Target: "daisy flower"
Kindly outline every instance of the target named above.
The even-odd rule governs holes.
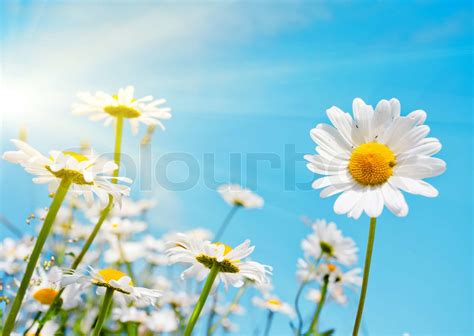
[[[125,305],[123,306],[114,308],[112,312],[113,318],[123,323],[132,322],[142,323],[146,321],[148,316],[146,312],[145,311],[141,309],[137,309],[136,307],[129,307]]]
[[[360,268],[357,268],[344,272],[338,267],[333,264],[327,263],[325,264],[321,264],[318,269],[318,277],[321,284],[325,278],[328,283],[327,285],[327,289],[331,299],[344,306],[348,301],[344,291],[345,287],[354,290],[358,288],[362,285],[362,278],[360,275],[362,271]]]
[[[161,296],[161,292],[156,290],[140,287],[136,287],[129,276],[122,272],[114,269],[102,269],[97,271],[93,268],[89,266],[86,271],[76,270],[65,270],[61,284],[62,286],[66,287],[72,284],[81,284],[83,289],[92,285],[97,287],[97,293],[100,294],[104,293],[107,288],[112,289],[117,292],[122,294],[126,301],[132,301],[154,305],[157,299]]]
[[[5,238],[0,244],[0,271],[2,271],[9,275],[12,275],[16,273],[21,271],[25,266],[25,261],[30,253],[33,246],[33,242],[31,237],[24,237],[21,241],[16,241],[10,238]]]
[[[171,333],[177,330],[179,326],[179,322],[178,318],[173,310],[166,309],[151,313],[151,315],[146,319],[145,324],[147,328],[151,331],[155,333]]]
[[[279,298],[272,296],[271,298],[265,299],[258,297],[252,297],[252,303],[256,306],[260,308],[268,310],[274,313],[281,313],[293,318],[295,315],[294,309],[288,303],[282,302]]]
[[[113,197],[115,202],[120,203],[122,196],[129,196],[130,187],[111,183],[113,171],[117,169],[117,165],[113,161],[108,161],[103,164],[99,162],[98,157],[93,154],[85,155],[69,151],[58,151],[54,150],[49,152],[49,158],[43,155],[35,149],[26,143],[19,140],[12,140],[13,144],[18,148],[18,151],[11,151],[3,153],[3,159],[13,163],[18,163],[28,172],[37,176],[33,179],[33,183],[48,184],[50,192],[55,192],[59,185],[62,179],[67,178],[71,180],[72,184],[68,192],[73,195],[82,195],[89,204],[92,204],[95,194],[103,206],[107,205],[109,194]],[[117,180],[128,183],[132,183],[130,179],[123,177],[118,177]]]
[[[355,243],[351,238],[343,236],[341,231],[337,229],[336,223],[330,222],[328,223],[324,220],[317,220],[313,225],[313,233],[309,235],[302,241],[301,246],[304,252],[305,257],[311,257],[317,260],[322,257],[333,259],[346,266],[349,266],[353,264],[357,261],[357,252],[358,250]]]
[[[319,124],[309,133],[316,144],[316,155],[306,155],[308,169],[317,174],[326,175],[313,182],[313,188],[322,189],[320,197],[327,197],[340,193],[334,204],[334,211],[338,214],[344,214],[357,219],[364,211],[369,217],[376,218],[381,214],[385,205],[396,216],[407,216],[408,206],[401,191],[428,197],[437,197],[438,191],[423,179],[442,174],[446,168],[445,161],[431,157],[440,151],[441,145],[438,139],[427,136],[431,128],[423,124],[426,118],[426,112],[419,110],[412,112],[406,116],[400,116],[400,104],[397,99],[381,100],[374,109],[359,98],[353,100],[353,117],[336,107],[329,108],[326,113],[333,125]]]
[[[227,184],[219,186],[218,191],[224,200],[230,205],[239,207],[250,208],[262,208],[264,204],[263,198],[249,190],[250,189],[243,188],[239,185],[235,184]]]
[[[52,303],[59,292],[60,288],[60,283],[62,276],[62,271],[58,267],[54,266],[47,271],[41,267],[36,269],[36,276],[33,277],[31,281],[33,286],[30,289],[31,297],[39,303],[44,306],[48,306]]]
[[[250,245],[250,241],[248,240],[234,248],[221,243],[212,243],[209,241],[199,240],[192,236],[188,236],[181,234],[179,240],[167,243],[170,247],[167,251],[171,263],[188,263],[192,265],[181,274],[182,279],[191,278],[195,278],[199,281],[203,281],[208,275],[211,269],[216,263],[219,267],[219,273],[214,283],[215,288],[221,280],[227,289],[229,284],[235,287],[241,287],[246,279],[261,283],[268,282],[267,275],[271,274],[271,267],[252,261],[241,261],[252,253],[255,247]]]
[[[126,219],[128,218],[111,217],[104,222],[101,229],[104,233],[121,237],[126,237],[136,233],[142,232],[142,231],[146,230],[147,226],[145,222],[141,221]]]
[[[91,120],[96,121],[104,121],[104,125],[109,125],[115,118],[120,117],[129,119],[133,135],[138,132],[139,122],[149,126],[160,126],[164,131],[164,126],[161,120],[166,120],[171,118],[171,109],[166,107],[160,106],[166,103],[166,99],[159,99],[155,100],[152,96],[148,96],[138,99],[134,98],[134,86],[127,86],[127,87],[119,89],[117,94],[110,94],[100,91],[93,94],[89,92],[80,92],[76,95],[82,102],[73,104],[72,113],[79,115],[89,115]]]

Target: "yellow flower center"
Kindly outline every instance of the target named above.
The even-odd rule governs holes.
[[[122,277],[127,276],[126,274],[120,271],[113,269],[103,269],[97,272],[101,275],[104,280],[108,283],[112,280],[119,281]],[[133,282],[131,280],[129,284],[131,286],[133,286]]]
[[[274,298],[267,300],[267,304],[278,306],[281,306],[282,304],[283,303],[279,300]]]
[[[87,182],[84,178],[83,174],[75,170],[67,169],[62,169],[55,172],[51,170],[50,166],[44,167],[52,174],[57,177],[61,179],[65,178],[69,178],[74,184],[83,185],[93,185],[93,182]],[[68,155],[74,158],[79,162],[83,162],[89,160],[86,156],[75,152],[69,151],[63,151],[63,154]]]
[[[241,270],[232,262],[238,262],[241,260],[233,260],[225,259],[219,263],[216,258],[202,254],[201,254],[196,257],[196,260],[208,268],[211,269],[215,262],[219,264],[219,272],[228,273],[237,273]],[[230,246],[220,242],[215,242],[214,245],[219,246],[224,246],[224,256],[228,254],[229,252],[233,250]]]
[[[112,106],[114,105],[104,106],[104,111],[114,117],[123,116],[121,117],[128,118],[136,118],[140,116],[142,114],[138,110],[129,106],[125,105],[120,105]],[[112,95],[112,96],[115,100],[119,100],[117,95]],[[136,100],[132,99],[132,102]]]
[[[327,264],[327,267],[330,272],[334,272],[337,268],[334,264]]]
[[[54,289],[50,288],[43,288],[38,290],[33,294],[33,298],[42,304],[46,305],[50,305],[53,301],[58,293],[58,291]]]
[[[371,186],[383,184],[388,180],[393,173],[392,169],[396,163],[396,158],[394,154],[386,145],[374,142],[363,144],[353,150],[348,167],[350,173],[355,180],[362,185]]]

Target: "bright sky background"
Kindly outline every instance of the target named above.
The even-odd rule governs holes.
[[[190,174],[199,178],[198,185],[186,191],[165,191],[155,182],[150,192],[143,192],[141,196],[158,198],[159,204],[151,216],[153,231],[159,233],[171,228],[178,230],[201,226],[216,229],[229,209],[213,189],[203,183],[203,154],[215,153],[215,180],[221,183],[232,181],[250,186],[266,199],[264,209],[239,212],[226,235],[228,244],[234,245],[249,237],[256,245],[255,260],[274,265],[275,290],[283,299],[292,302],[297,289],[294,275],[301,239],[310,232],[300,217],[323,218],[335,221],[344,232],[354,238],[360,247],[362,264],[368,226],[367,216],[355,221],[332,213],[334,198],[321,200],[317,191],[285,190],[285,181],[308,182],[313,178],[301,160],[293,168],[283,166],[285,145],[294,145],[297,153],[313,153],[314,147],[308,131],[319,122],[328,122],[324,111],[334,104],[349,111],[353,97],[359,97],[374,105],[382,98],[398,97],[404,114],[419,108],[427,111],[431,134],[441,140],[444,148],[438,156],[447,161],[447,173],[430,181],[441,191],[437,199],[407,196],[411,212],[404,218],[398,218],[385,211],[379,221],[365,313],[366,327],[369,335],[473,335],[473,194],[472,6],[470,1],[317,1],[303,3],[298,1],[268,2],[191,2],[64,1],[8,1],[1,1],[1,152],[13,148],[7,140],[16,137],[20,126],[27,125],[30,143],[44,151],[75,146],[83,139],[88,139],[100,153],[112,151],[113,129],[70,114],[70,107],[78,90],[102,90],[111,92],[132,83],[140,96],[151,94],[168,99],[173,114],[165,132],[157,131],[150,151],[154,162],[165,153],[190,153],[200,164]],[[23,220],[34,208],[48,206],[47,189],[32,184],[30,178],[20,167],[0,161],[1,195],[0,212],[25,231],[29,229]],[[352,329],[357,301],[355,296],[346,308],[331,304],[325,307],[321,319],[321,328],[337,327],[337,335],[348,335]],[[230,164],[230,153],[241,153],[243,172],[248,153],[275,153],[283,163],[275,166],[261,162],[256,172],[240,173],[238,163]],[[123,148],[136,159],[141,136],[133,138],[127,130]],[[253,312],[252,319],[242,320],[242,336],[253,331],[253,321],[264,322],[263,312]],[[169,167],[169,177],[177,182],[187,178],[187,167],[177,164]],[[273,335],[289,335],[288,319],[278,316],[273,327]],[[136,198],[140,187],[137,181],[133,187]],[[306,304],[305,311],[312,312],[314,308]],[[130,168],[127,175],[136,177]]]

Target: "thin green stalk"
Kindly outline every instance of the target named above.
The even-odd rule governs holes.
[[[311,322],[310,327],[308,331],[305,335],[308,336],[314,334],[318,335],[318,330],[317,332],[318,327],[318,323],[320,314],[324,305],[327,292],[328,284],[328,276],[326,276],[323,281],[323,285],[321,289],[321,297],[316,309],[315,313]]]
[[[70,179],[62,179],[53,199],[48,212],[41,229],[30,257],[19,288],[6,321],[2,336],[9,336],[14,328],[14,325],[24,297],[40,255],[62,203],[72,182]]]
[[[368,237],[368,241],[366,255],[364,269],[363,280],[360,299],[359,302],[356,318],[353,330],[353,336],[357,336],[359,331],[360,326],[362,319],[363,312],[365,300],[369,277],[370,271],[371,261],[375,237],[376,223],[376,218],[370,218],[370,228]]]
[[[268,336],[270,331],[274,315],[274,312],[270,310],[269,309],[268,313],[266,325],[265,329],[264,336]]]
[[[136,322],[127,322],[127,335],[130,336],[137,336],[138,334],[138,323]]]
[[[123,131],[123,124],[124,120],[123,116],[118,116],[116,119],[115,137],[114,154],[114,161],[117,165],[118,167],[113,173],[113,177],[118,177],[120,168],[121,148],[122,139]],[[117,179],[112,179],[112,183],[117,183]]]
[[[234,206],[233,206],[225,218],[220,227],[215,237],[215,241],[217,241],[221,238],[230,222],[233,217],[237,211],[241,206],[237,205],[236,205]]]
[[[97,319],[95,327],[93,332],[93,336],[99,336],[102,328],[107,316],[111,306],[113,297],[114,289],[107,287],[106,291],[100,311],[99,315]]]
[[[185,330],[184,332],[184,336],[189,336],[191,335],[195,325],[197,322],[200,314],[205,304],[207,298],[211,290],[213,284],[219,272],[219,264],[216,262],[214,262],[203,288],[201,294],[197,303],[191,315]]]
[[[303,319],[299,306],[299,300],[301,295],[303,291],[305,286],[307,285],[308,281],[305,280],[304,282],[303,280],[297,292],[297,296],[296,294],[294,305],[295,305],[295,309],[298,319],[298,326],[296,334],[298,336],[300,335],[303,324]]]

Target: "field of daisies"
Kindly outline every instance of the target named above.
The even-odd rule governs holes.
[[[250,237],[234,247],[226,243],[226,231],[240,212],[264,207],[264,198],[237,184],[222,184],[216,191],[228,205],[228,213],[215,233],[199,227],[183,232],[170,231],[160,236],[150,233],[148,213],[159,199],[130,199],[130,180],[120,169],[123,143],[137,140],[123,137],[123,127],[129,122],[134,134],[142,127],[152,136],[156,128],[163,129],[172,113],[165,100],[149,96],[137,98],[131,85],[112,93],[99,92],[80,92],[72,108],[72,115],[89,117],[92,122],[102,122],[114,136],[109,148],[115,154],[109,159],[85,145],[77,152],[56,148],[42,154],[25,138],[11,140],[11,149],[3,154],[3,159],[32,175],[33,184],[48,184],[51,205],[30,215],[27,221],[37,227],[35,236],[25,235],[12,223],[2,219],[3,229],[10,234],[0,244],[3,303],[1,322],[2,335],[213,335],[238,332],[239,326],[233,320],[250,309],[242,304],[243,296],[250,296],[253,307],[265,312],[266,319],[261,323],[250,314],[255,323],[255,335],[272,335],[272,320],[279,313],[288,319],[288,330],[278,330],[278,334],[330,336],[336,328],[320,328],[321,313],[327,305],[345,305],[349,299],[348,292],[356,293],[358,308],[353,317],[353,335],[358,335],[362,323],[366,295],[370,295],[370,267],[376,233],[377,219],[385,208],[400,218],[408,214],[408,206],[403,193],[435,198],[439,192],[424,179],[442,174],[446,168],[445,162],[433,156],[441,150],[440,141],[429,135],[430,129],[425,123],[426,113],[420,110],[402,114],[398,99],[381,100],[373,106],[358,98],[354,99],[351,113],[334,106],[327,109],[328,122],[308,127],[308,132],[315,144],[314,152],[305,156],[307,168],[317,176],[312,185],[327,202],[334,202],[334,213],[358,219],[367,231],[367,249],[363,253],[363,269],[356,266],[359,250],[355,241],[346,235],[332,222],[321,219],[311,222],[311,232],[301,239],[301,250],[294,285],[296,295],[290,303],[282,301],[272,283],[272,259],[258,260],[252,256],[255,248]],[[310,300],[311,311],[302,311],[301,300]]]

